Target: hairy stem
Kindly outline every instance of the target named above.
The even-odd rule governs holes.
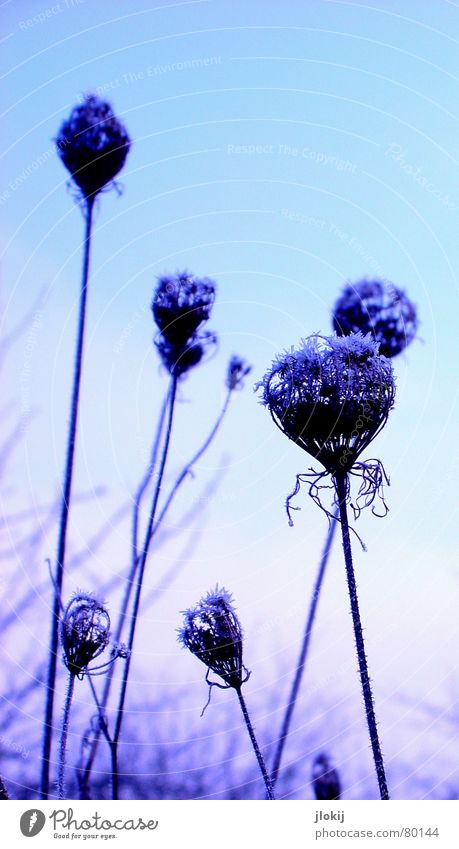
[[[127,590],[129,594],[126,603],[123,603],[122,609],[126,612],[128,606],[133,579],[138,562],[138,541],[140,510],[142,499],[153,475],[156,464],[166,416],[169,400],[170,387],[162,406],[157,426],[151,453],[149,464],[135,495],[133,508],[132,531],[132,539],[131,572],[129,584]]]
[[[262,775],[265,784],[267,797],[270,800],[275,800],[272,783],[265,764],[262,754],[258,745],[253,727],[249,715],[245,701],[240,687],[236,691],[250,738]]]
[[[0,800],[9,800],[9,796],[5,786],[1,777],[0,778]]]
[[[308,611],[302,644],[287,704],[285,711],[273,760],[271,775],[271,780],[274,788],[278,778],[284,749],[288,736],[295,706],[301,685],[308,651],[322,586],[333,542],[337,521],[338,513],[336,513],[335,518],[331,520],[328,531]]]
[[[136,576],[134,600],[128,642],[129,655],[124,666],[111,749],[112,779],[113,800],[118,798],[118,747],[124,713],[124,708],[132,653],[139,610],[144,575],[157,509],[170,443],[177,387],[177,376],[173,375],[171,379],[171,385],[169,405],[169,411],[166,434],[161,456],[156,485],[153,496],[149,519],[143,549],[140,554],[140,558]]]
[[[85,235],[77,336],[73,380],[67,441],[67,446],[61,507],[54,585],[54,591],[48,666],[42,758],[40,793],[42,799],[47,799],[49,794],[50,764],[53,730],[53,718],[58,649],[58,635],[65,562],[67,531],[70,507],[73,473],[83,355],[91,240],[94,198],[87,198],[85,202]]]
[[[357,589],[352,556],[347,510],[346,473],[338,473],[334,476],[341,523],[343,547],[347,578],[359,669],[370,739],[374,760],[381,799],[388,800],[389,796],[382,753],[378,733],[373,699],[368,668],[362,627],[359,609]]]
[[[69,725],[70,712],[74,688],[75,675],[70,672],[66,695],[59,748],[58,786],[58,799],[65,799],[65,777],[66,757],[67,741]]]

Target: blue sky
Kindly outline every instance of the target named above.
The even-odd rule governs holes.
[[[346,280],[382,275],[406,290],[420,310],[420,337],[395,364],[398,387],[396,409],[369,454],[381,457],[391,477],[386,520],[363,515],[358,525],[369,552],[355,551],[373,675],[388,701],[403,679],[414,700],[431,688],[438,699],[446,699],[445,681],[454,680],[457,651],[456,478],[457,466],[458,177],[458,8],[450,2],[261,2],[105,3],[101,1],[11,2],[2,4],[2,181],[0,187],[2,332],[6,332],[32,309],[32,323],[11,354],[5,396],[28,424],[11,470],[4,506],[37,505],[54,498],[61,481],[81,255],[83,220],[66,187],[67,174],[51,147],[59,125],[86,91],[107,96],[127,127],[134,144],[121,177],[123,192],[102,195],[96,218],[76,479],[79,492],[106,486],[106,497],[74,512],[72,542],[78,548],[116,505],[130,498],[142,473],[166,382],[151,342],[154,331],[149,306],[157,273],[184,267],[218,280],[218,299],[209,326],[220,335],[219,353],[182,386],[171,475],[199,444],[222,403],[225,366],[231,353],[244,354],[254,367],[244,392],[236,398],[219,439],[179,501],[183,509],[219,468],[225,472],[191,561],[149,623],[153,634],[161,626],[161,658],[176,675],[199,678],[200,670],[174,644],[178,612],[218,580],[234,590],[265,688],[273,685],[279,660],[291,666],[304,619],[293,608],[311,581],[327,523],[304,493],[294,529],[288,528],[283,504],[298,472],[306,470],[311,460],[277,431],[251,390],[277,352],[313,332],[330,330],[330,308]],[[332,629],[338,658],[353,650],[340,555],[336,549],[323,617]],[[128,523],[120,523],[92,565],[95,575],[121,570],[128,554]],[[280,609],[292,612],[261,646],[256,636],[260,621],[274,621]],[[155,569],[165,570],[184,539],[158,551]],[[33,583],[35,565],[19,563]],[[55,544],[53,531],[45,542],[50,557]]]

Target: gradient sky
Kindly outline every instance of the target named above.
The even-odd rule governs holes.
[[[13,349],[3,376],[5,404],[11,404],[9,427],[19,414],[25,426],[3,497],[3,511],[50,502],[61,484],[84,226],[52,142],[63,119],[88,90],[109,98],[131,135],[133,146],[120,180],[124,192],[102,195],[96,215],[85,365],[76,473],[76,492],[107,488],[105,496],[75,510],[71,523],[72,547],[78,550],[118,505],[130,499],[146,463],[155,420],[167,384],[151,342],[154,330],[149,307],[156,274],[185,267],[218,280],[218,298],[209,326],[220,335],[220,352],[182,385],[170,474],[198,447],[222,404],[225,367],[231,353],[243,354],[254,366],[244,392],[237,396],[218,440],[184,491],[170,520],[173,525],[216,472],[224,472],[216,496],[201,515],[207,521],[186,569],[143,624],[148,640],[145,680],[195,681],[196,710],[206,695],[197,662],[181,653],[174,639],[180,611],[218,581],[233,591],[246,629],[248,664],[257,670],[249,684],[254,690],[273,687],[281,667],[288,676],[304,621],[299,599],[306,598],[326,529],[325,518],[302,492],[293,530],[287,524],[283,503],[297,473],[310,467],[312,460],[277,431],[251,390],[276,353],[314,331],[329,331],[331,307],[345,281],[376,274],[405,289],[419,308],[420,338],[394,363],[398,387],[396,409],[368,456],[381,457],[391,478],[386,520],[363,514],[358,528],[369,552],[354,547],[371,668],[381,702],[381,735],[387,730],[389,755],[396,756],[408,731],[393,707],[396,693],[449,706],[457,696],[457,376],[459,225],[458,167],[459,9],[445,0],[366,3],[319,0],[276,3],[208,0],[167,4],[63,0],[55,4],[12,0],[2,4],[1,302],[3,334],[31,312],[30,324]],[[336,548],[324,597],[320,630],[321,671],[352,660],[353,644],[340,551]],[[92,574],[107,576],[122,570],[128,556],[129,524],[121,521],[91,564]],[[185,544],[182,536],[159,550],[146,583],[151,586]],[[17,566],[34,588],[46,573],[45,565],[24,563],[18,554]],[[54,556],[55,528],[47,532],[43,556]],[[336,686],[357,690],[352,673]],[[25,623],[32,638],[44,642],[32,621]]]

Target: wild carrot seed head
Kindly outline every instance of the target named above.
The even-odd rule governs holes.
[[[179,631],[179,641],[203,662],[207,667],[224,680],[227,686],[238,689],[247,678],[242,658],[243,641],[242,630],[234,608],[232,596],[223,588],[207,593],[196,606],[185,611],[183,627]]]
[[[341,784],[338,771],[334,768],[330,758],[324,753],[320,753],[314,760],[312,770],[312,782],[316,799],[319,800],[339,800],[341,796]]]
[[[110,618],[105,606],[91,595],[78,592],[71,600],[64,611],[61,624],[61,639],[64,655],[64,662],[71,673],[79,677],[83,676],[89,663],[101,654],[109,643],[110,635]]]
[[[216,337],[214,333],[207,333],[195,334],[184,346],[176,346],[171,344],[161,334],[155,343],[163,364],[171,374],[181,377],[192,368],[198,365],[203,358],[207,348],[216,345]]]
[[[244,378],[252,371],[252,367],[246,360],[234,354],[229,361],[226,379],[226,387],[232,391],[243,388],[244,383]]]
[[[179,348],[179,349],[167,342],[161,335],[155,343],[163,364],[171,374],[182,375],[190,369],[198,365],[202,358],[204,352],[200,343],[193,344]]]
[[[333,327],[337,334],[341,336],[360,331],[365,334],[370,333],[379,346],[379,353],[389,358],[398,354],[406,348],[415,337],[418,327],[418,323],[416,307],[409,299],[403,290],[399,289],[388,281],[364,279],[356,283],[347,285],[335,305],[333,312]]]
[[[115,115],[110,104],[92,94],[87,96],[82,104],[74,107],[68,119],[61,126],[56,141],[59,156],[86,198],[94,196],[116,177],[124,165],[131,143],[125,127]]]
[[[268,407],[275,422],[286,435],[323,464],[329,472],[350,470],[357,458],[385,424],[394,401],[395,384],[391,362],[378,354],[378,344],[369,336],[355,333],[344,337],[313,335],[302,341],[299,348],[288,351],[278,357],[257,387],[262,389],[262,403]]]
[[[215,298],[215,282],[208,278],[198,278],[186,271],[168,275],[159,278],[152,304],[152,308],[154,319],[162,335],[168,344],[179,349],[186,346],[193,338],[200,327],[209,318]]]

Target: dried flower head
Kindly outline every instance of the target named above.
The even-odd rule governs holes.
[[[195,334],[184,346],[177,346],[170,343],[161,335],[154,341],[163,364],[171,374],[178,376],[182,376],[192,368],[199,364],[208,350],[212,349],[216,345],[217,339],[216,334],[209,332],[205,332],[200,334]]]
[[[113,660],[119,658],[123,659],[127,659],[131,656],[131,652],[126,644],[121,642],[113,644],[111,652],[111,656]]]
[[[242,630],[233,606],[232,596],[223,588],[216,587],[214,591],[208,592],[195,607],[184,611],[184,625],[179,631],[179,641],[203,662],[207,667],[224,680],[226,686],[239,689],[249,675],[243,664],[242,655],[243,646],[242,637]]]
[[[124,165],[131,143],[125,127],[115,115],[110,104],[91,94],[86,97],[83,103],[73,108],[68,120],[63,123],[59,131],[56,141],[59,156],[86,198],[94,196],[116,177]]]
[[[234,354],[229,361],[226,379],[226,385],[228,389],[232,391],[243,388],[244,382],[244,378],[252,371],[252,366],[249,364],[242,358]]]
[[[64,661],[69,671],[78,677],[82,678],[90,662],[101,654],[109,643],[110,635],[110,618],[105,606],[91,595],[78,592],[71,600],[64,611],[61,624],[61,638],[64,655]]]
[[[258,386],[262,388],[262,401],[269,409],[276,424],[286,435],[323,464],[329,472],[350,470],[359,456],[385,424],[394,401],[395,387],[392,365],[386,358],[379,355],[377,343],[369,336],[356,333],[345,337],[312,335],[302,342],[299,348],[279,356]]]
[[[333,313],[333,324],[335,332],[340,336],[359,331],[365,334],[370,333],[379,346],[379,353],[390,358],[400,353],[413,341],[418,328],[418,322],[416,308],[403,291],[387,281],[364,279],[354,284],[347,285],[335,305]]]
[[[316,799],[319,800],[339,800],[341,796],[341,784],[338,772],[333,766],[331,761],[327,755],[323,753],[316,757],[313,763],[312,774],[312,782]]]
[[[179,349],[185,346],[192,340],[200,326],[208,319],[215,299],[215,282],[207,278],[197,278],[185,270],[174,275],[168,275],[158,279],[158,285],[152,303],[152,308],[154,319],[161,333],[168,344]]]

